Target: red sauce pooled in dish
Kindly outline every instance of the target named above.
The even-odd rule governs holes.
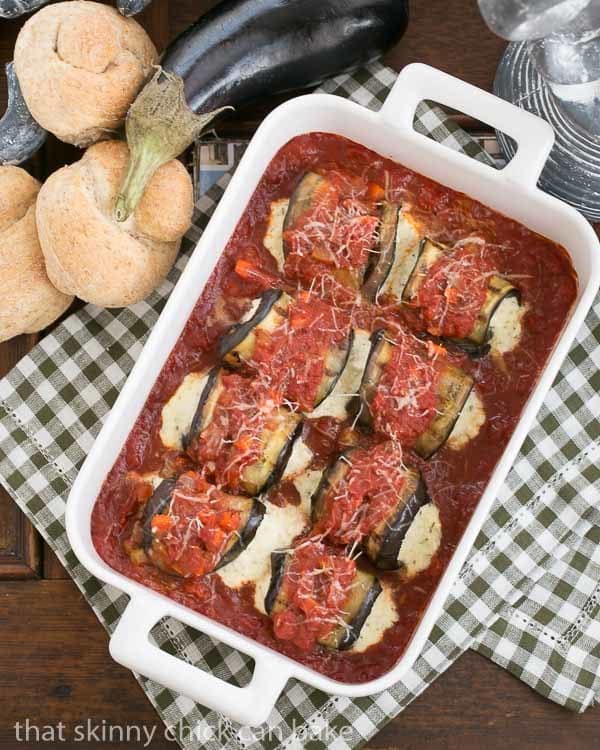
[[[389,518],[397,504],[399,495],[405,482],[405,471],[402,447],[393,441],[388,441],[371,448],[358,448],[348,453],[343,460],[347,461],[349,468],[343,478],[330,488],[325,499],[323,512],[319,521],[314,527],[314,533],[325,533],[329,539],[343,545],[350,545],[361,542],[364,537],[369,535],[382,521]]]
[[[490,278],[495,272],[494,261],[488,249],[479,244],[467,244],[447,255],[442,256],[430,267],[418,293],[416,302],[421,309],[421,314],[427,330],[433,335],[459,339],[467,337],[472,331],[480,311],[485,301]]]
[[[293,641],[301,650],[310,650],[318,640],[326,637],[343,621],[344,607],[350,596],[356,573],[356,562],[348,557],[335,552],[318,542],[306,542],[296,549],[284,575],[280,591],[286,603],[284,610],[274,615],[273,624],[276,637],[284,641]]]
[[[437,388],[446,360],[446,350],[430,342],[425,343],[411,335],[400,333],[395,338],[390,361],[386,364],[371,403],[371,409],[375,430],[387,435],[405,446],[412,446],[420,435],[426,431],[436,415],[438,403]]]
[[[406,648],[480,498],[563,327],[576,296],[577,283],[570,259],[561,247],[473,199],[437,183],[358,144],[332,134],[312,133],[292,139],[274,158],[262,178],[153,389],[119,457],[108,476],[93,511],[91,532],[95,546],[102,558],[117,571],[332,678],[353,683],[375,679],[393,667]],[[433,241],[452,246],[468,237],[479,236],[495,253],[495,271],[517,284],[525,310],[520,344],[498,362],[490,356],[473,359],[450,352],[447,358],[474,378],[487,420],[465,449],[456,452],[445,446],[426,462],[406,449],[406,464],[420,470],[432,500],[439,510],[443,532],[441,546],[431,565],[409,582],[400,584],[396,573],[377,573],[391,592],[402,615],[379,642],[362,652],[329,650],[317,644],[305,651],[294,641],[276,637],[271,618],[256,609],[254,583],[230,589],[216,572],[201,577],[177,578],[149,565],[135,564],[124,545],[131,535],[131,520],[145,498],[131,497],[130,474],[156,472],[168,477],[184,468],[187,462],[163,447],[160,438],[162,408],[190,371],[204,371],[217,364],[217,341],[248,310],[249,299],[274,286],[295,294],[298,285],[351,314],[353,322],[372,332],[385,327],[394,337],[399,329],[424,330],[416,308],[365,304],[357,290],[332,274],[347,271],[303,256],[297,267],[301,275],[278,274],[276,262],[262,245],[272,202],[289,197],[306,171],[323,173],[346,198],[354,198],[369,207],[368,216],[379,215],[380,200],[411,204],[411,214]],[[340,424],[329,418],[305,421],[305,438],[320,469],[349,447],[346,439],[353,417]],[[297,503],[298,497],[289,489],[279,493],[278,503]],[[412,434],[407,425],[398,424],[397,429]],[[423,402],[427,412],[432,404]]]

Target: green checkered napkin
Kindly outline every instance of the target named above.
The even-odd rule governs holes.
[[[542,694],[577,712],[593,703],[600,689],[600,394],[600,301],[598,297],[533,427],[419,660],[401,683],[378,695],[355,700],[329,696],[296,681],[289,682],[266,726],[257,729],[243,728],[144,678],[137,678],[166,724],[173,727],[183,748],[254,750],[261,748],[357,748],[413,700],[467,648],[474,648],[506,668]],[[145,301],[122,311],[108,311],[89,305],[72,315],[0,381],[0,471],[2,483],[55,551],[107,629],[113,631],[128,597],[90,576],[71,552],[64,528],[65,501],[75,477],[159,313],[226,184],[227,175],[197,203],[194,221],[177,264],[166,282]],[[153,629],[153,637],[167,650],[241,685],[251,676],[246,657],[168,618]],[[323,88],[371,107],[378,107],[394,80],[394,72],[375,64],[358,74],[339,77]],[[416,127],[452,147],[487,161],[478,145],[434,107],[421,104]]]

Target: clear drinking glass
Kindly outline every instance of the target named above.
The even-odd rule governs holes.
[[[480,9],[485,21],[494,33],[510,41],[526,41],[528,52],[540,75],[551,91],[561,112],[577,127],[596,138],[600,138],[600,0],[479,0]]]

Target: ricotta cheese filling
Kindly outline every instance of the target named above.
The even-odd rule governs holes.
[[[361,653],[371,646],[381,641],[384,636],[385,631],[390,627],[399,619],[397,611],[390,588],[382,583],[382,590],[374,603],[370,613],[362,627],[358,638],[349,650],[350,652]]]
[[[342,420],[347,417],[347,408],[350,400],[358,394],[363,374],[370,350],[370,332],[360,329],[355,329],[351,349],[345,366],[333,390],[310,415],[312,418],[329,417]]]
[[[427,569],[431,563],[441,544],[442,532],[441,522],[437,506],[431,502],[422,506],[417,513],[408,530],[401,546],[398,556],[398,561],[403,567],[403,574],[407,577],[411,577]]]
[[[520,341],[522,334],[522,323],[524,315],[526,311],[526,307],[519,304],[517,297],[507,297],[500,304],[494,314],[490,324],[492,335],[489,343],[493,353],[503,354],[514,350]]]
[[[454,450],[459,450],[466,446],[468,442],[477,436],[486,420],[486,416],[484,406],[480,396],[474,387],[470,393],[451,433],[447,440],[448,446]]]
[[[189,430],[201,395],[208,378],[208,372],[195,372],[187,375],[173,395],[165,404],[162,411],[160,438],[165,447],[176,450],[182,450],[182,438]]]
[[[236,589],[247,583],[256,583],[255,605],[258,610],[264,613],[264,599],[268,586],[271,571],[270,558],[271,552],[277,549],[290,547],[295,537],[307,527],[308,516],[300,506],[287,505],[281,508],[265,500],[265,513],[254,537],[245,550],[235,559],[216,572],[227,586]]]

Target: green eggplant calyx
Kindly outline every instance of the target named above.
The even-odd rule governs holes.
[[[161,165],[179,156],[218,114],[233,107],[222,107],[207,113],[198,115],[192,112],[185,99],[183,80],[178,76],[167,72],[159,67],[153,77],[142,90],[130,107],[126,119],[126,133],[130,156],[126,176],[115,201],[114,216],[117,222],[123,222],[132,214],[140,200],[148,182]]]

